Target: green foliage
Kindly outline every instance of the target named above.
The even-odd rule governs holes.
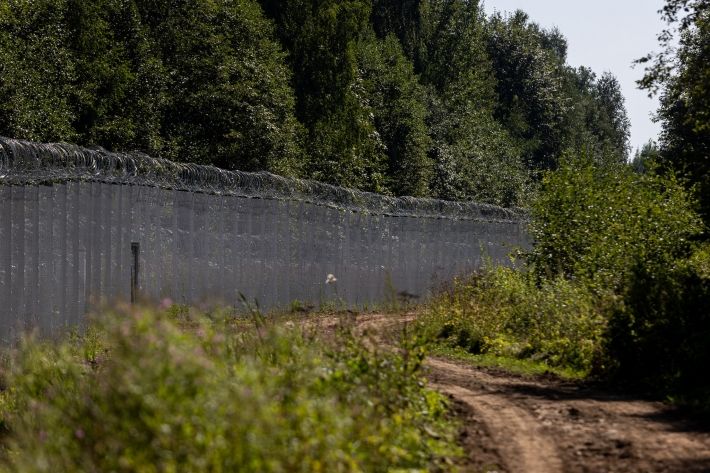
[[[624,105],[625,100],[622,94],[619,80],[612,74],[606,71],[596,83],[593,92],[595,99],[594,105],[598,108],[597,120],[590,120],[589,127],[598,138],[599,142],[617,156],[620,162],[625,162],[628,154],[630,131],[630,123]]]
[[[293,116],[294,98],[289,83],[291,77],[279,45],[273,38],[272,26],[263,16],[258,4],[254,0],[181,2],[177,5],[166,1],[140,2],[141,17],[146,19],[171,80],[168,86],[171,96],[167,103],[163,128],[175,149],[171,154],[176,159],[182,155],[195,156],[190,160],[211,162],[223,167],[247,170],[271,169],[288,172],[291,168],[287,160],[294,160],[297,125]]]
[[[7,135],[39,140],[73,139],[77,137],[72,125],[76,115],[71,106],[71,84],[77,79],[73,58],[66,46],[71,33],[63,23],[64,13],[68,2],[47,0],[35,2],[18,0],[4,3],[0,11],[0,133]]]
[[[624,162],[627,156],[630,124],[625,109],[619,83],[613,75],[606,73],[598,79],[592,71],[584,67],[573,69],[565,64],[567,44],[565,39],[557,29],[545,30],[530,20],[524,12],[519,11],[509,17],[494,14],[488,25],[488,49],[497,81],[496,89],[498,97],[494,115],[506,128],[521,150],[524,160],[531,169],[556,169],[563,154],[583,152],[601,162]]]
[[[509,206],[519,204],[527,189],[528,178],[517,149],[510,144],[510,137],[491,115],[495,101],[495,80],[485,48],[485,16],[478,2],[465,2],[457,0],[433,1],[426,0],[420,3],[417,15],[413,16],[413,7],[405,2],[398,7],[386,2],[376,2],[376,26],[381,21],[382,34],[395,33],[400,37],[427,89],[428,126],[433,145],[429,154],[435,165],[431,189],[432,196],[445,199],[474,200]],[[403,29],[399,21],[406,21],[414,32]]]
[[[566,119],[567,135],[566,139],[567,147],[577,154],[585,154],[593,158],[598,164],[620,164],[626,161],[628,154],[628,141],[630,133],[630,123],[626,114],[623,98],[618,81],[612,74],[605,73],[599,80],[592,71],[584,67],[576,69],[567,68],[565,83],[566,93],[576,106],[569,109]]]
[[[137,149],[158,157],[250,171],[264,170],[387,194],[474,200],[507,206],[520,205],[527,200],[540,168],[555,168],[562,150],[582,150],[618,161],[625,152],[628,129],[618,83],[611,77],[579,76],[565,65],[566,41],[558,30],[543,30],[521,13],[509,18],[487,18],[479,1],[453,0],[149,0],[9,0],[0,9],[0,134],[40,141],[70,141],[117,150]]]
[[[561,150],[590,148],[596,153],[625,155],[628,127],[618,84],[609,76],[589,82],[589,90],[577,90],[578,81],[569,81],[566,88],[566,42],[558,30],[544,31],[521,14],[513,19],[487,19],[479,2],[458,0],[376,1],[355,0],[335,3],[323,0],[261,0],[265,10],[276,22],[280,39],[289,51],[298,105],[298,116],[307,128],[305,176],[387,193],[482,201],[506,206],[519,205],[527,200],[538,167],[554,168]]]
[[[657,169],[661,159],[659,147],[656,142],[652,140],[650,140],[642,146],[642,148],[637,150],[631,163],[631,167],[638,173],[643,173]]]
[[[283,2],[270,0],[262,0],[263,8],[276,21],[279,37],[288,50],[290,64],[294,73],[293,80],[297,98],[297,115],[306,128],[306,148],[309,154],[304,167],[304,175],[317,180],[371,191],[388,193],[386,144],[382,140],[375,123],[375,111],[358,60],[358,44],[369,29],[370,2],[362,0],[335,1],[331,0],[291,0]]]
[[[663,126],[661,142],[663,161],[666,165],[689,179],[689,183],[696,186],[695,191],[700,203],[700,211],[706,222],[710,222],[710,166],[708,158],[710,154],[710,5],[697,15],[693,29],[686,32],[682,37],[677,59],[680,65],[677,71],[666,83],[659,113]]]
[[[496,117],[509,131],[522,150],[524,160],[533,169],[554,169],[558,158],[563,150],[564,121],[568,106],[566,98],[562,92],[562,65],[556,49],[546,49],[542,39],[544,35],[536,24],[529,22],[527,14],[520,10],[507,19],[498,14],[494,15],[490,21],[487,47],[490,55],[497,80],[496,90],[498,97],[495,110]]]
[[[692,249],[692,241],[703,233],[704,226],[693,210],[688,193],[674,178],[651,174],[638,175],[627,165],[597,166],[585,160],[573,160],[563,165],[558,171],[548,174],[544,179],[538,197],[532,206],[533,223],[531,231],[535,245],[529,258],[540,278],[559,275],[579,280],[600,292],[606,290],[618,291],[627,283],[634,268],[642,265],[652,272],[672,264],[676,259],[688,256]]]
[[[710,0],[667,0],[661,13],[668,26],[658,37],[662,49],[660,53],[642,58],[637,62],[647,64],[645,77],[639,82],[640,87],[649,91],[649,96],[661,92],[661,106],[658,114],[662,127],[660,146],[661,155],[660,164],[686,178],[698,199],[700,212],[706,223],[710,223],[710,124]]]
[[[479,3],[453,0],[422,2],[422,36],[418,61],[421,65],[423,82],[429,86],[430,129],[434,144],[431,154],[435,162],[435,172],[432,188],[433,196],[453,200],[474,200],[507,206],[520,205],[527,190],[528,176],[520,157],[519,150],[512,144],[510,134],[492,117],[495,98],[495,79],[485,47],[485,16]]]
[[[705,228],[685,187],[672,176],[658,175],[652,167],[641,174],[626,165],[600,165],[578,160],[564,165],[557,171],[546,176],[533,209],[533,237],[536,242],[529,259],[542,286],[555,277],[562,277],[594,294],[593,303],[601,307],[608,323],[595,365],[598,374],[637,385],[690,402],[707,403],[710,391],[704,372],[710,359],[707,341],[710,334],[710,285],[708,277],[708,249],[697,245],[704,237]]]
[[[426,122],[427,113],[424,90],[414,74],[411,63],[405,56],[397,39],[391,35],[380,41],[370,36],[360,42],[357,49],[359,66],[362,73],[363,85],[373,111],[375,126],[384,145],[387,158],[387,189],[393,194],[420,197],[429,196],[429,185],[433,167],[428,155],[430,144]]]
[[[269,169],[287,173],[294,173],[298,125],[293,115],[294,99],[289,85],[290,75],[279,45],[272,37],[273,29],[254,0],[194,0],[189,2],[97,0],[86,1],[68,0],[12,0],[0,13],[0,134],[43,141],[62,140],[102,145],[111,149],[138,149],[173,160],[198,162],[248,170]]]
[[[538,285],[532,273],[505,268],[496,268],[470,278],[454,281],[453,285],[431,304],[422,320],[424,332],[432,339],[449,346],[461,348],[472,354],[483,354],[540,361],[554,367],[570,367],[588,373],[599,353],[606,323],[602,308],[593,294],[584,287],[562,278],[555,278]]]
[[[372,8],[371,21],[374,30],[379,37],[383,38],[393,33],[399,40],[407,56],[411,58],[415,57],[415,52],[420,46],[418,40],[420,21],[420,12],[424,3],[420,0],[372,0]]]
[[[505,355],[501,356],[489,353],[479,354],[473,354],[460,347],[439,344],[434,345],[429,349],[432,355],[454,359],[478,367],[499,370],[528,377],[554,375],[562,379],[575,380],[580,380],[589,375],[588,371],[584,371],[567,366],[552,366],[543,361],[532,358],[516,358]]]
[[[652,165],[641,174],[628,165],[601,163],[587,158],[566,161],[557,171],[547,173],[532,205],[532,236],[535,244],[526,257],[527,268],[518,270],[498,268],[456,283],[433,303],[423,319],[424,332],[442,346],[489,358],[526,359],[619,381],[707,409],[710,404],[710,386],[705,374],[710,357],[707,341],[710,336],[710,248],[701,244],[705,229],[687,189],[672,176],[658,175]]]
[[[623,295],[624,304],[617,306],[610,319],[610,325],[605,344],[605,364],[606,374],[624,382],[640,384],[649,389],[690,402],[702,402],[705,409],[710,409],[710,383],[706,375],[710,359],[710,266],[710,251],[706,245],[693,254],[691,258],[679,261],[668,267],[649,267],[642,265],[635,266],[631,280]]]
[[[526,201],[539,168],[556,168],[561,153],[565,150],[583,150],[599,156],[599,160],[624,161],[628,139],[628,121],[617,81],[608,74],[598,80],[587,69],[579,79],[574,70],[565,66],[567,42],[558,30],[542,30],[521,11],[506,19],[498,14],[487,20],[479,2],[455,0],[422,0],[416,9],[414,2],[391,2],[383,0],[374,2],[372,20],[378,35],[396,34],[428,90],[429,131],[434,143],[430,154],[436,166],[431,188],[433,196],[447,199],[471,199],[503,205],[518,205]]]
[[[435,197],[450,200],[472,200],[506,206],[521,206],[530,190],[530,177],[508,133],[493,118],[489,112],[476,109],[475,102],[467,100],[465,96],[456,95],[441,100],[435,99],[431,106],[431,128],[435,141],[435,145],[431,152],[436,162],[432,184],[432,192]]]
[[[113,315],[103,314],[101,326],[90,336],[53,344],[28,340],[13,358],[2,396],[2,417],[6,431],[3,465],[6,471],[241,471],[292,472],[444,470],[444,455],[456,454],[442,396],[423,388],[420,371],[423,354],[420,343],[413,339],[404,343],[399,353],[375,349],[343,332],[331,346],[311,339],[297,330],[268,325],[238,329],[226,318],[176,320],[174,315],[134,310]]]

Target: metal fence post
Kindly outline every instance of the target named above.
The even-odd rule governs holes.
[[[131,265],[131,303],[134,304],[138,298],[139,292],[139,266],[140,244],[137,242],[131,242],[131,254],[132,258]]]

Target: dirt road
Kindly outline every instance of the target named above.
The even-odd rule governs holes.
[[[463,470],[472,472],[547,473],[566,472],[710,472],[710,430],[663,404],[607,394],[579,385],[552,379],[530,379],[504,373],[476,368],[447,360],[433,358],[428,361],[428,375],[433,387],[450,396],[462,421],[461,441],[467,455]]]
[[[495,370],[474,367],[464,363],[438,358],[430,358],[427,362],[427,374],[432,387],[451,397],[456,414],[461,420],[460,442],[467,454],[461,465],[463,472],[554,473],[601,473],[608,472],[689,473],[710,472],[710,425],[701,423],[664,404],[597,390],[579,383],[566,382],[552,377],[523,377]],[[403,325],[416,320],[416,314],[400,315],[360,314],[352,318],[357,331],[374,335],[382,344]],[[343,320],[325,317],[316,325],[327,330]]]

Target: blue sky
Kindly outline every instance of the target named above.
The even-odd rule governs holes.
[[[632,68],[632,61],[658,49],[656,35],[665,27],[657,12],[663,5],[663,0],[526,0],[484,0],[487,13],[495,11],[510,12],[521,9],[527,12],[532,20],[546,27],[557,26],[569,42],[568,63],[574,66],[585,65],[599,74],[610,70],[620,81],[632,127],[631,132],[632,152],[650,139],[657,139],[660,125],[652,122],[651,117],[658,107],[657,99],[648,99],[646,92],[637,90],[635,82],[643,75],[643,67]]]

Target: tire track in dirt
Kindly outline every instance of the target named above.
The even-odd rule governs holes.
[[[463,424],[459,441],[467,454],[460,466],[464,472],[553,473],[598,473],[603,472],[626,473],[710,473],[710,426],[700,423],[666,404],[598,390],[579,383],[567,382],[551,377],[524,377],[497,370],[475,367],[461,362],[433,357],[426,361],[426,372],[431,387],[452,398],[453,411]],[[305,326],[321,334],[329,332],[343,324],[354,329],[355,333],[368,336],[372,343],[385,347],[408,324],[416,321],[416,314],[352,314],[341,317],[329,316],[307,322]]]
[[[486,426],[489,435],[479,435],[483,451],[494,449],[503,468],[510,473],[525,472],[646,472],[653,473],[690,472],[710,472],[710,431],[682,415],[676,410],[660,403],[623,397],[595,391],[577,384],[548,379],[533,379],[473,367],[442,359],[430,358],[427,362],[428,374],[432,387],[470,408],[473,417]],[[467,471],[491,471],[473,457]]]
[[[456,385],[442,385],[432,384],[431,387],[464,403],[478,414],[491,433],[493,440],[497,445],[498,455],[508,471],[535,473],[554,473],[563,472],[563,466],[555,446],[546,436],[542,435],[540,427],[532,416],[523,409],[502,401],[497,396],[474,392]]]

